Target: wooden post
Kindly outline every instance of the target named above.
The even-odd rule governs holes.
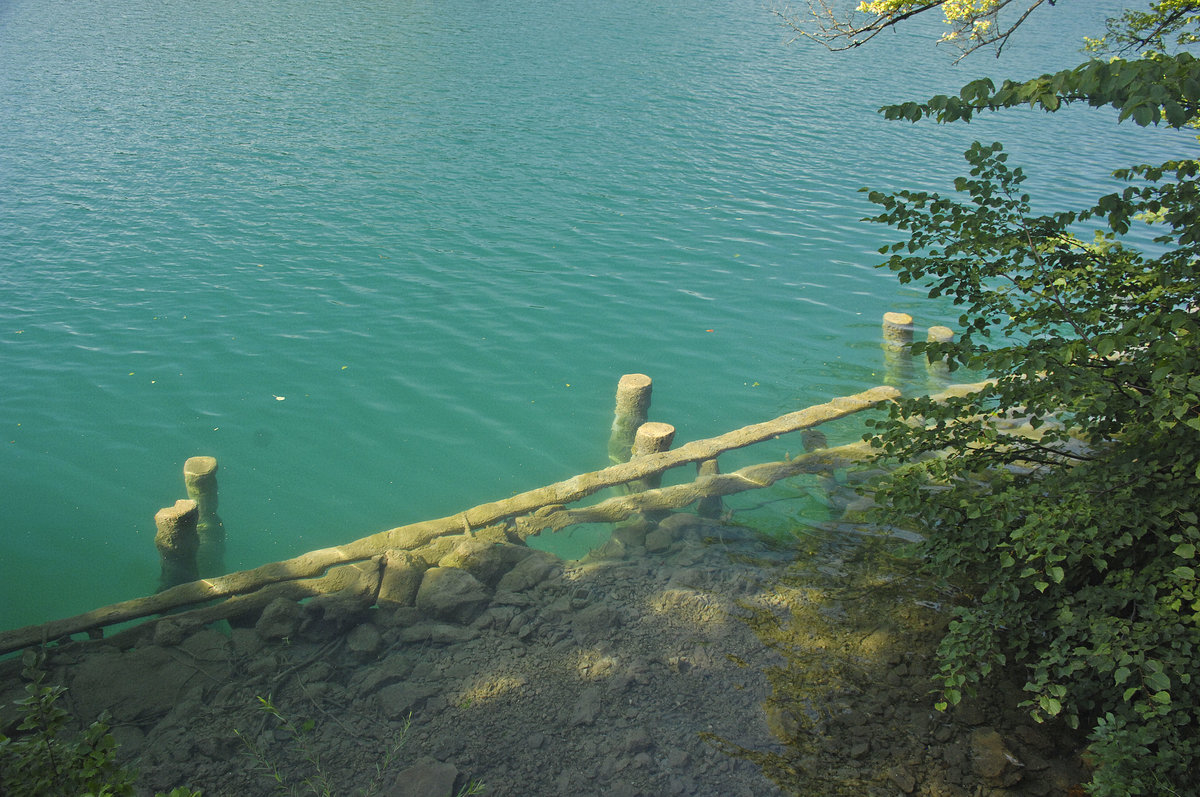
[[[949,382],[950,374],[946,359],[942,356],[936,359],[926,358],[927,371],[931,380],[939,387],[944,386]],[[931,343],[948,343],[953,341],[954,333],[950,328],[943,326],[933,326],[928,329],[927,336],[927,341]]]
[[[647,422],[637,428],[631,452],[631,459],[635,460],[641,457],[669,450],[675,434],[675,428],[670,424],[655,422]],[[662,473],[658,473],[630,483],[631,492],[637,492],[650,489],[656,489],[661,485]]]
[[[884,314],[882,328],[885,365],[885,383],[895,386],[902,384],[911,379],[911,368],[910,347],[913,340],[913,317],[905,313],[889,312]]]
[[[706,518],[719,518],[723,512],[723,503],[720,495],[711,495],[699,500],[697,507],[697,514]],[[716,458],[701,461],[697,463],[697,477],[716,476],[720,474],[719,462]]]
[[[608,448],[610,462],[617,464],[628,462],[631,457],[631,451],[637,429],[647,421],[652,389],[652,379],[644,374],[635,373],[622,376],[617,387],[614,418]]]
[[[197,526],[199,513],[196,501],[182,498],[174,506],[161,509],[155,515],[156,532],[155,543],[160,555],[162,565],[159,592],[181,584],[192,582],[198,579],[197,556],[199,545]]]
[[[217,460],[210,456],[198,456],[187,459],[183,469],[185,485],[188,497],[196,502],[198,507],[197,531],[199,540],[197,563],[200,578],[225,574],[225,549],[226,537],[223,523],[217,513],[218,499],[216,472],[218,468]]]

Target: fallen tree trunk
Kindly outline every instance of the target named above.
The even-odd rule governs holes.
[[[879,452],[866,443],[856,443],[835,448],[818,450],[789,460],[756,464],[730,473],[701,476],[689,483],[611,498],[591,506],[569,509],[559,506],[544,507],[531,514],[517,519],[517,535],[523,540],[547,530],[555,531],[581,523],[618,522],[637,512],[678,509],[708,497],[723,496],[748,490],[768,487],[782,479],[806,473],[817,473],[861,463],[874,458]]]

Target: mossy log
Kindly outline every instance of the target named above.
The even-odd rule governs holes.
[[[158,617],[121,632],[107,639],[107,643],[122,649],[143,643],[158,622],[166,620],[198,627],[262,610],[273,601],[280,598],[297,601],[324,595],[336,595],[355,599],[365,606],[373,604],[379,592],[386,556],[380,555],[365,561],[332,568],[322,577],[287,581],[269,585],[248,594],[231,597],[212,605]]]
[[[676,449],[651,454],[493,502],[482,504],[462,513],[394,528],[339,546],[312,551],[297,557],[214,578],[202,579],[170,588],[154,595],[121,602],[69,618],[0,633],[0,655],[62,637],[173,610],[181,607],[252,592],[270,584],[317,577],[336,565],[365,561],[389,549],[412,550],[444,535],[481,528],[497,522],[530,514],[543,507],[570,504],[604,489],[662,473],[674,467],[714,459],[720,454],[831,421],[900,397],[897,389],[882,385],[851,396],[839,398],[711,438],[690,442]]]

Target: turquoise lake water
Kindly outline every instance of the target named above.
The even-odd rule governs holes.
[[[1048,12],[1069,27],[1032,26],[1001,62],[980,56],[954,67],[952,51],[928,45],[937,24],[881,38],[870,48],[838,55],[796,42],[759,1],[510,0],[237,2],[0,0],[0,629],[49,619],[153,591],[158,573],[153,513],[184,495],[180,467],[189,455],[216,455],[231,569],[245,568],[506,496],[603,466],[614,388],[622,373],[643,372],[655,378],[652,418],[675,424],[678,442],[705,437],[881,383],[880,315],[907,310],[925,327],[956,317],[873,267],[893,233],[858,221],[871,210],[857,188],[946,188],[971,138],[1006,140],[1047,203],[1081,203],[1114,167],[1175,156],[1188,137],[1114,126],[1114,113],[1015,113],[949,128],[882,121],[877,106],[954,89],[982,72],[1022,76],[1079,62],[1078,39],[1121,3],[1066,4]],[[572,554],[588,541],[569,532],[552,545]],[[833,441],[857,437],[853,424],[838,425]]]

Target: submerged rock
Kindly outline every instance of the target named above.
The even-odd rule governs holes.
[[[424,560],[407,551],[399,550],[388,550],[385,559],[386,563],[382,576],[377,602],[381,608],[413,607],[424,572],[429,567]]]
[[[453,797],[455,784],[459,774],[457,768],[450,764],[437,761],[433,759],[423,759],[399,774],[385,792],[386,797]]]
[[[437,619],[465,624],[469,623],[483,611],[490,599],[490,595],[481,582],[465,570],[449,567],[434,567],[426,571],[416,597],[416,606],[422,613]]]
[[[304,616],[303,608],[294,601],[283,598],[278,598],[270,603],[263,611],[255,625],[255,629],[263,640],[277,640],[293,636],[297,633]]]
[[[521,561],[533,553],[531,549],[523,546],[472,538],[460,542],[449,554],[439,561],[439,567],[456,567],[464,570],[486,585],[493,587],[500,581],[502,577]]]

